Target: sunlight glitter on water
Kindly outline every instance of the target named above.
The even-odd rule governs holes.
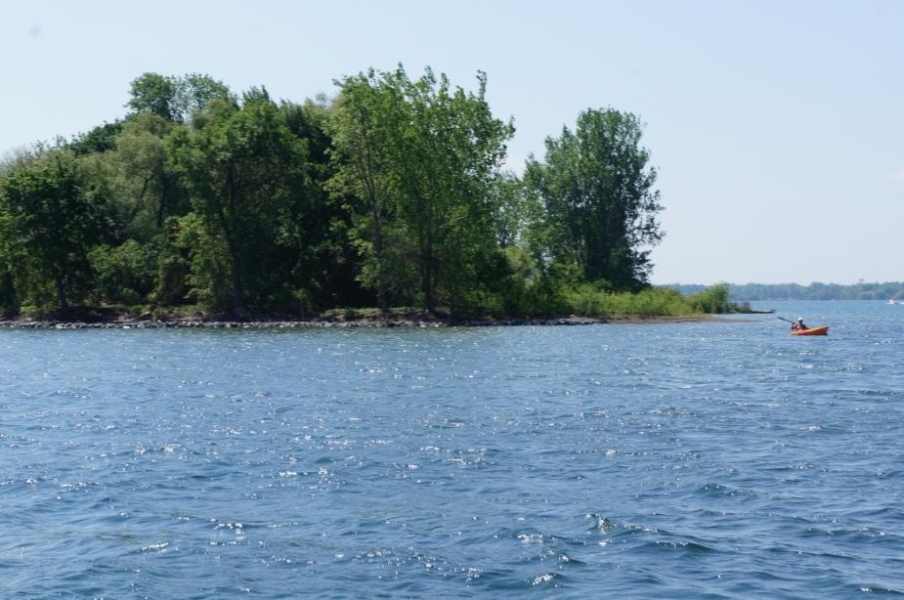
[[[510,597],[535,590],[561,597],[593,597],[603,589],[616,597],[695,597],[706,594],[727,597],[847,597],[864,591],[904,593],[904,579],[896,567],[904,544],[904,486],[899,433],[904,423],[901,354],[904,320],[866,307],[817,303],[789,310],[833,323],[833,335],[821,340],[794,339],[770,320],[651,326],[328,332],[166,331],[0,332],[5,362],[4,418],[0,424],[0,518],[8,535],[0,546],[0,591],[6,596],[162,597],[179,587],[207,597],[281,596],[294,590],[320,596]],[[868,333],[881,321],[883,344]]]

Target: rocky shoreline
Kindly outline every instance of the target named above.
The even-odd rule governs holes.
[[[204,318],[146,319],[120,317],[96,320],[19,319],[15,320],[0,320],[0,329],[46,329],[65,330],[98,329],[239,329],[249,330],[280,329],[378,328],[424,328],[519,326],[567,326],[613,324],[647,324],[697,322],[720,320],[718,316],[708,315],[697,315],[676,317],[666,316],[639,317],[633,316],[617,316],[596,318],[573,316],[552,318],[496,319],[483,319],[454,322],[438,317],[426,315],[404,316],[347,318],[335,317],[323,317],[299,320],[287,319],[257,320],[225,320]]]
[[[286,329],[345,328],[435,328],[458,327],[519,326],[533,325],[538,326],[587,325],[607,323],[607,318],[564,317],[563,318],[541,319],[476,320],[453,323],[439,318],[386,318],[286,320],[254,320],[242,321],[232,320],[182,319],[163,320],[121,319],[97,321],[25,320],[10,320],[0,321],[0,329],[49,329],[66,330],[89,329]]]

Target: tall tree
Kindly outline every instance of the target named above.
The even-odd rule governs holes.
[[[165,250],[170,247],[172,229],[164,226],[168,217],[181,217],[191,209],[187,193],[168,154],[165,141],[170,132],[187,126],[167,119],[148,111],[140,111],[121,122],[116,135],[109,136],[109,144],[80,157],[79,164],[84,180],[92,182],[92,193],[102,195],[106,200],[103,205],[105,225],[103,234],[88,255],[95,275],[94,298],[124,304],[184,297],[186,290],[179,257],[175,258]],[[84,147],[82,139],[66,147]]]
[[[652,266],[649,259],[650,249],[663,238],[656,215],[662,210],[658,191],[653,189],[657,174],[655,168],[649,166],[649,153],[641,144],[642,126],[636,116],[611,109],[591,110],[580,113],[574,133],[566,127],[558,138],[547,137],[545,162],[530,157],[524,177],[529,187],[541,200],[546,211],[543,223],[544,241],[540,253],[562,262],[577,265],[586,281],[604,283],[616,290],[636,289],[647,283]]]
[[[304,229],[297,238],[304,242],[296,250],[298,265],[292,276],[305,284],[305,288],[311,291],[309,298],[311,306],[373,306],[374,294],[363,286],[359,279],[361,254],[349,241],[349,230],[353,225],[353,211],[349,210],[350,195],[340,190],[333,190],[329,182],[336,173],[336,163],[331,156],[334,152],[331,122],[336,112],[334,102],[322,94],[301,104],[283,101],[280,106],[290,131],[299,138],[306,141],[309,159],[308,164],[312,187],[306,210],[308,217],[302,222]]]
[[[177,117],[176,101],[177,83],[175,79],[155,73],[148,72],[133,80],[130,87],[130,99],[126,106],[132,109],[135,113],[148,112],[168,121],[174,121]]]
[[[91,276],[86,253],[101,231],[97,208],[101,198],[92,198],[89,190],[80,177],[75,158],[68,151],[53,149],[34,162],[23,166],[0,178],[0,227],[3,243],[3,256],[16,262],[13,274],[21,299],[42,307],[48,305],[47,291],[53,290],[57,308],[68,309],[71,300],[84,292]]]
[[[463,302],[471,289],[486,282],[485,274],[492,263],[495,244],[495,226],[496,207],[491,206],[493,186],[506,153],[505,143],[514,133],[514,126],[494,118],[485,99],[487,76],[479,71],[477,93],[467,92],[460,87],[452,88],[445,74],[437,78],[429,68],[418,81],[409,83],[406,90],[412,109],[412,125],[404,147],[407,158],[404,165],[403,190],[403,210],[415,239],[415,255],[419,270],[424,308],[431,312],[436,310],[439,292],[444,301],[453,305]]]
[[[342,88],[329,124],[334,149],[333,160],[336,171],[329,186],[337,198],[352,203],[353,224],[352,241],[364,258],[360,278],[363,283],[376,291],[379,308],[384,315],[388,312],[391,295],[403,286],[408,277],[400,253],[398,238],[400,234],[395,220],[397,209],[401,131],[408,119],[398,74],[378,74],[371,69],[367,72],[336,82]]]
[[[228,260],[232,313],[243,318],[249,314],[248,300],[259,310],[268,292],[266,276],[280,247],[294,243],[292,223],[300,217],[298,195],[305,196],[308,186],[306,168],[307,152],[305,143],[290,132],[278,107],[263,89],[253,89],[245,93],[241,104],[223,101],[211,103],[195,120],[194,127],[177,130],[171,138],[176,164],[182,171],[196,211],[202,223],[208,246],[214,247],[218,239]],[[223,298],[212,298],[213,302],[222,307]],[[205,260],[203,264],[214,265],[222,262]]]
[[[435,312],[440,298],[451,305],[463,299],[468,289],[485,282],[485,266],[492,261],[495,244],[491,188],[505,154],[505,141],[513,135],[514,126],[494,118],[485,100],[486,76],[479,72],[477,94],[452,87],[445,76],[436,77],[429,67],[419,80],[411,81],[401,66],[391,73],[370,72],[343,81],[338,111],[341,120],[334,137],[346,161],[340,168],[340,177],[354,184],[353,190],[366,210],[365,228],[372,235],[362,246],[371,260],[371,282],[377,285],[383,307],[391,283],[404,281],[404,274],[414,268],[419,282],[417,292],[425,310]]]
[[[130,99],[126,106],[132,109],[133,114],[150,113],[170,122],[187,122],[194,112],[201,111],[213,100],[231,100],[231,93],[226,85],[206,75],[191,74],[180,77],[172,76],[164,76],[157,73],[148,72],[135,79],[130,86]]]
[[[180,184],[177,173],[168,154],[165,143],[170,131],[183,126],[169,122],[154,114],[142,113],[133,116],[125,125],[116,142],[116,149],[104,156],[110,163],[116,174],[117,180],[116,207],[125,237],[147,242],[160,232],[167,217],[184,215],[190,208],[185,191]]]

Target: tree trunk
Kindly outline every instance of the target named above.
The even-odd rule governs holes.
[[[378,211],[374,208],[374,256],[377,262],[379,271],[377,285],[377,291],[378,305],[381,316],[386,317],[389,313],[389,298],[387,289],[388,287],[386,280],[385,265],[382,264],[385,244],[380,218]]]
[[[244,302],[243,293],[243,287],[241,282],[241,278],[239,274],[239,270],[236,264],[235,258],[233,258],[232,275],[233,298],[234,314],[236,318],[245,318],[248,316],[248,312]]]
[[[434,287],[435,289],[434,257],[433,257],[432,246],[428,246],[428,248],[425,252],[423,258],[424,263],[422,269],[422,291],[424,298],[424,309],[430,314],[435,314],[436,309]]]
[[[69,308],[68,301],[65,290],[64,281],[64,277],[61,275],[55,278],[55,285],[58,297],[58,302],[61,309],[65,310]]]

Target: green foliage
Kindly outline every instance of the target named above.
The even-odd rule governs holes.
[[[554,263],[540,270],[539,276],[528,284],[526,291],[526,311],[525,316],[536,317],[552,317],[571,314],[574,312],[569,296],[571,292],[580,281],[580,270],[574,265],[563,263]]]
[[[575,132],[565,128],[559,138],[547,138],[545,162],[529,159],[524,180],[544,205],[544,213],[538,227],[534,242],[541,245],[536,252],[580,266],[585,281],[605,280],[617,290],[638,290],[647,282],[651,267],[648,249],[659,242],[662,236],[656,217],[661,209],[658,192],[653,190],[657,170],[648,167],[649,154],[640,144],[642,126],[635,115],[608,110],[586,110],[579,115]]]
[[[708,314],[718,314],[732,312],[733,307],[729,300],[729,285],[726,283],[721,283],[709,287],[703,291],[690,297],[689,302],[695,311]]]
[[[572,312],[578,315],[590,317],[623,316],[641,317],[666,316],[677,316],[690,314],[694,311],[683,296],[676,291],[664,288],[649,287],[635,293],[625,292],[613,292],[602,290],[585,283],[573,290],[568,296]]]
[[[77,156],[85,156],[96,153],[101,153],[113,150],[116,146],[116,141],[123,128],[123,124],[120,120],[112,123],[105,123],[94,128],[88,132],[77,136],[66,146]]]
[[[502,172],[490,188],[490,204],[495,210],[495,227],[498,246],[503,249],[528,246],[529,228],[540,212],[536,202],[536,197],[528,193],[522,180],[513,173],[509,172]]]
[[[277,265],[282,248],[293,246],[309,186],[306,169],[306,145],[289,131],[277,106],[263,89],[254,89],[246,93],[241,106],[219,103],[211,104],[196,129],[179,131],[171,139],[173,158],[190,192],[195,212],[203,222],[203,227],[194,229],[202,248],[200,268],[217,270],[206,274],[196,273],[193,258],[193,275],[197,278],[227,279],[231,282],[232,314],[239,317],[247,316],[250,310],[264,310],[271,296],[286,292],[279,281]],[[201,296],[214,301],[216,307],[222,309],[221,284],[214,285],[208,280],[198,290],[208,290]]]
[[[136,304],[147,298],[154,288],[156,278],[157,258],[152,247],[140,244],[134,240],[129,240],[120,246],[98,245],[89,252],[89,260],[96,275],[96,285],[95,292],[103,301],[111,303]]]
[[[348,230],[351,244],[362,258],[359,282],[376,291],[380,308],[385,314],[389,309],[390,298],[406,287],[410,279],[401,251],[402,228],[396,224],[399,176],[396,164],[401,153],[397,148],[406,118],[398,84],[391,74],[378,75],[372,68],[367,73],[337,81],[341,91],[335,108],[326,124],[332,137],[333,149],[332,159],[333,175],[325,184],[335,200],[346,203],[351,219],[351,226]]]
[[[154,73],[146,73],[132,82],[130,92],[131,98],[126,106],[137,112],[146,111],[159,117],[169,121],[175,120],[176,112],[173,105],[176,92],[175,79]]]
[[[19,313],[20,309],[20,304],[16,290],[14,277],[9,265],[4,261],[0,259],[0,314],[6,318],[13,317]]]
[[[155,315],[196,302],[196,308],[218,315],[305,315],[336,306],[359,308],[374,305],[386,316],[392,307],[420,305],[421,311],[464,319],[482,316],[529,317],[678,314],[728,310],[720,289],[687,300],[678,293],[648,287],[649,249],[663,237],[655,217],[661,208],[647,151],[640,146],[641,125],[635,116],[609,109],[581,112],[575,130],[547,140],[545,161],[529,160],[524,180],[501,169],[514,124],[495,118],[486,100],[487,75],[478,71],[476,90],[467,91],[427,68],[421,77],[411,80],[401,65],[393,72],[368,71],[337,81],[339,96],[298,103],[273,101],[263,87],[237,95],[208,75],[165,76],[148,72],[132,81],[125,119],[97,127],[54,149],[42,146],[0,164],[0,312],[46,314],[80,301],[151,307]]]
[[[117,231],[125,239],[133,238],[143,243],[148,243],[159,234],[166,219],[171,216],[185,215],[191,208],[187,193],[181,182],[166,144],[169,136],[179,128],[154,114],[142,113],[135,116],[128,121],[117,141],[116,150],[103,156],[109,165],[111,194],[111,218]]]
[[[191,249],[188,245],[192,239],[192,235],[185,232],[196,226],[196,216],[191,213],[182,218],[174,217],[168,218],[159,239],[161,240],[157,264],[157,274],[155,288],[148,298],[159,305],[170,306],[184,304],[192,293],[190,285],[191,263]]]
[[[54,149],[32,163],[11,172],[0,180],[0,226],[3,243],[3,253],[12,269],[14,284],[21,301],[41,307],[50,306],[54,296],[57,308],[67,309],[70,300],[80,300],[88,290],[92,274],[87,258],[88,249],[101,232],[99,204],[102,198],[91,200],[90,185],[81,180],[74,157],[70,153]]]
[[[331,183],[333,191],[354,198],[354,242],[364,257],[361,281],[376,290],[384,312],[391,294],[417,295],[427,311],[432,313],[439,303],[464,306],[472,302],[475,289],[486,282],[479,276],[493,271],[495,244],[495,208],[492,203],[498,167],[504,156],[504,141],[513,135],[513,126],[493,118],[485,99],[486,76],[478,73],[478,93],[467,93],[461,88],[452,89],[446,76],[436,77],[429,68],[419,80],[411,81],[401,66],[395,72],[379,73],[372,70],[337,82],[342,90],[331,125],[335,148],[336,173]],[[411,271],[417,273],[419,290],[407,289]]]
[[[133,114],[149,113],[169,122],[187,122],[195,111],[202,111],[213,101],[231,100],[232,96],[227,86],[205,75],[193,74],[182,77],[165,76],[148,72],[135,79],[131,84],[129,101],[126,106],[132,109]]]
[[[467,296],[470,288],[478,288],[487,281],[479,276],[493,271],[489,266],[495,246],[494,221],[497,211],[490,203],[494,196],[491,192],[505,153],[505,141],[514,134],[513,126],[493,117],[485,100],[486,75],[478,72],[478,93],[467,93],[461,88],[452,89],[446,76],[436,77],[428,68],[422,79],[403,86],[413,114],[412,123],[405,145],[400,212],[414,243],[413,251],[419,270],[424,310],[432,313],[438,300],[457,305]]]
[[[188,255],[188,274],[184,277],[188,287],[187,297],[197,302],[202,307],[216,314],[230,314],[234,308],[233,290],[231,276],[231,260],[226,244],[220,235],[207,229],[206,221],[197,213],[190,213],[178,220],[178,229],[174,243],[176,247],[185,248]],[[171,268],[180,266],[179,262],[161,261],[161,269],[165,264]],[[178,290],[178,281],[172,281],[171,285]],[[173,270],[178,274],[178,269]],[[172,290],[171,295],[176,295]]]

